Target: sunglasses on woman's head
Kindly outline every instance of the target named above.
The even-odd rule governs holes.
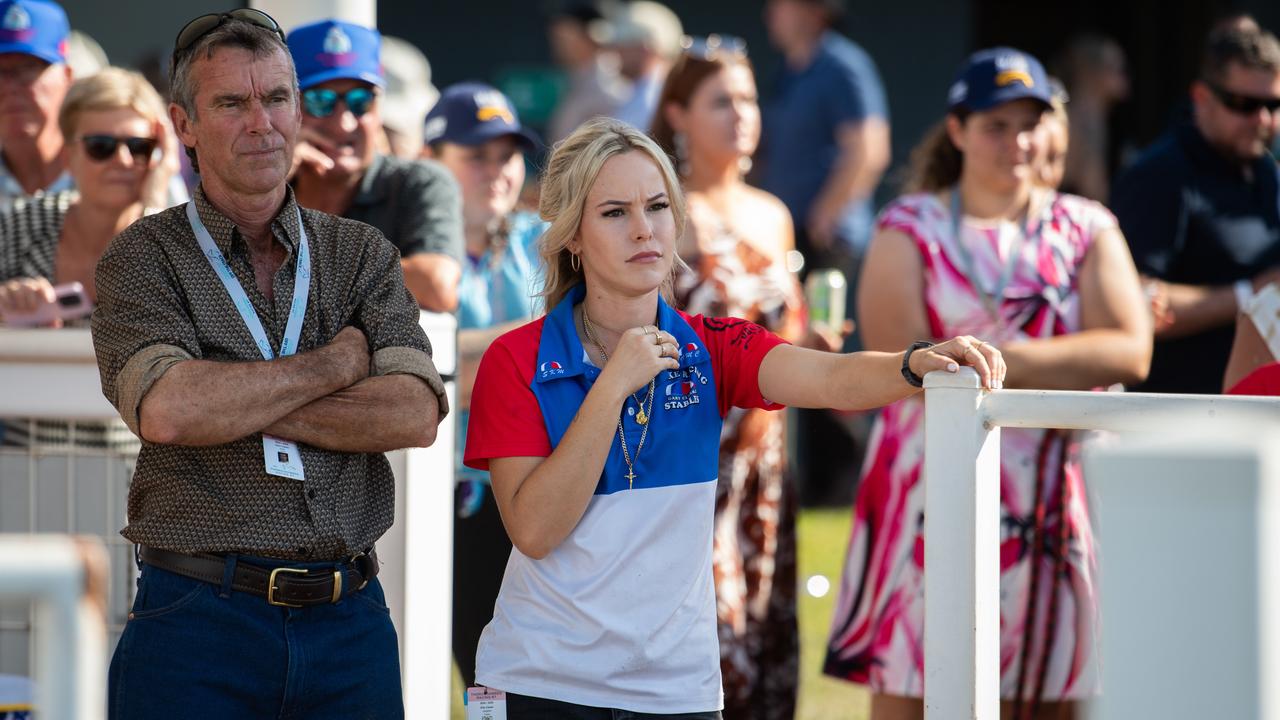
[[[286,37],[280,26],[272,17],[261,11],[249,8],[240,8],[226,12],[202,15],[188,22],[179,32],[175,41],[173,56],[176,60],[178,55],[192,46],[201,38],[227,22],[234,20],[240,20],[274,32],[282,42],[286,42]]]
[[[322,118],[332,115],[336,108],[338,100],[341,99],[353,116],[359,118],[369,111],[375,97],[373,89],[362,87],[355,87],[343,94],[330,89],[322,88],[311,88],[302,93],[304,110],[311,116]]]
[[[705,37],[695,37],[685,36],[681,42],[684,53],[697,59],[708,61],[713,61],[720,57],[728,56],[743,57],[746,53],[746,41],[739,37],[724,35],[712,34]]]
[[[1261,109],[1265,108],[1273,115],[1280,111],[1280,98],[1262,98],[1234,93],[1223,88],[1213,83],[1205,83],[1221,104],[1228,109],[1238,114],[1249,115],[1255,114]]]
[[[138,163],[148,163],[157,145],[157,141],[153,138],[131,137],[118,137],[107,135],[88,135],[81,138],[86,154],[95,161],[104,162],[116,155],[119,145],[123,144]]]

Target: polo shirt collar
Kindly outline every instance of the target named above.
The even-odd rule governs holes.
[[[585,297],[585,284],[579,283],[545,318],[541,336],[534,381],[539,383],[583,375],[593,380],[602,370],[584,361],[584,349],[577,333],[573,315],[574,309]],[[710,362],[709,355],[701,339],[685,320],[659,296],[657,319],[659,328],[675,337],[680,347],[680,367],[685,368]]]
[[[1186,152],[1194,165],[1202,169],[1226,176],[1237,182],[1244,182],[1246,177],[1241,164],[1232,162],[1221,155],[1209,142],[1193,122],[1187,122],[1180,126],[1177,133]],[[1260,177],[1259,170],[1265,170],[1265,163],[1272,162],[1268,157],[1261,158],[1261,161],[1252,163],[1255,178]]]
[[[362,177],[355,196],[352,201],[352,205],[375,205],[383,201],[388,193],[387,184],[380,181],[383,169],[386,165],[386,158],[382,155],[377,153]]]
[[[205,226],[215,243],[224,254],[229,254],[237,241],[243,242],[233,221],[222,213],[209,201],[201,183],[196,189],[192,200],[195,204],[199,218]],[[271,231],[285,246],[291,254],[296,253],[300,237],[299,212],[292,187],[285,185],[286,197],[281,209],[271,223]]]

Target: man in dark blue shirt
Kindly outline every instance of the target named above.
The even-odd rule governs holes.
[[[1273,34],[1260,30],[1227,30],[1211,35],[1199,77],[1191,86],[1192,119],[1160,139],[1114,185],[1112,204],[1140,271],[1149,279],[1148,288],[1167,305],[1167,317],[1157,323],[1155,350],[1149,379],[1137,389],[1154,392],[1220,393],[1238,311],[1257,289],[1280,279],[1280,174],[1269,149],[1280,127],[1280,43]]]
[[[870,238],[873,210],[870,199],[890,159],[888,112],[884,89],[873,61],[862,48],[830,29],[841,9],[838,0],[768,0],[765,17],[772,42],[783,52],[785,63],[765,115],[763,188],[779,197],[789,208],[796,228],[797,246],[811,268],[831,265],[820,256],[831,250],[837,258],[860,254]]]

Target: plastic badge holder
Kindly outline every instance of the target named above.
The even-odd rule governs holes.
[[[94,308],[80,282],[73,282],[54,286],[55,298],[54,303],[44,303],[31,313],[1,313],[5,326],[25,328],[46,326],[58,319],[71,320],[88,316]]]

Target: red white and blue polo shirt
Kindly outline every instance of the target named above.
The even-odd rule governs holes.
[[[635,420],[635,399],[626,400],[623,423],[637,478],[628,489],[627,467],[616,436],[592,500],[572,533],[546,557],[536,561],[513,548],[491,621],[481,636],[477,657],[476,682],[495,689],[582,705],[667,714],[714,711],[723,707],[712,561],[713,524],[721,424],[730,407],[778,409],[760,394],[757,371],[766,353],[784,341],[747,320],[685,315],[659,300],[658,325],[681,344],[680,368],[657,376],[649,435],[637,458],[634,454],[643,428]],[[589,363],[574,326],[573,309],[586,292],[580,285],[548,315],[498,338],[483,357],[475,383],[464,463],[485,470],[491,457],[548,457],[565,433],[601,369]]]

